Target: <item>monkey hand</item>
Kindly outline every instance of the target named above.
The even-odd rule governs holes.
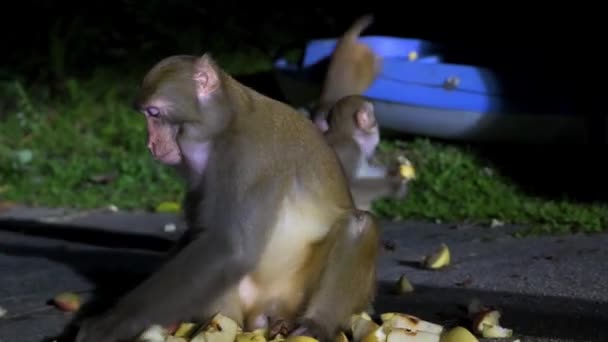
[[[81,325],[75,340],[75,342],[114,342],[124,340],[134,340],[141,331],[143,324],[134,315],[126,316],[120,312],[111,311],[103,315],[87,319]]]
[[[397,199],[403,199],[407,195],[409,183],[412,179],[404,176],[399,164],[397,166],[391,169],[387,176],[392,192],[391,197]]]
[[[397,199],[403,199],[407,194],[409,182],[410,181],[408,178],[398,177],[394,177],[393,180],[394,184],[393,182],[394,190],[393,197]]]

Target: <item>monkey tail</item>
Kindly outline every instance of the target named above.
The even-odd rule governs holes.
[[[374,16],[371,14],[366,14],[356,20],[347,31],[344,36],[350,39],[354,40],[358,38],[364,30],[368,28],[372,24],[374,20]]]

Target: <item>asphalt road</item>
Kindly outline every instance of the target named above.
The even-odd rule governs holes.
[[[414,222],[383,222],[384,237],[391,249],[386,249],[380,259],[380,289],[375,312],[398,311],[416,315],[424,319],[450,326],[467,323],[462,320],[464,307],[475,298],[502,311],[501,325],[514,329],[515,337],[503,341],[608,341],[608,249],[604,247],[608,240],[608,234],[526,238],[518,239],[511,236],[517,227],[456,227],[451,225]],[[0,342],[39,342],[57,335],[74,319],[73,315],[59,311],[47,303],[55,294],[65,291],[80,291],[87,299],[94,297],[105,303],[153,270],[165,250],[181,231],[182,227],[173,215],[130,214],[106,212],[93,213],[85,216],[71,216],[59,211],[42,209],[38,210],[18,210],[0,214],[0,306],[8,311],[0,321]],[[444,242],[450,247],[453,264],[441,271],[424,270],[418,266],[423,257]],[[415,292],[403,295],[390,295],[389,288],[403,274],[414,284]],[[164,225],[178,222],[176,232],[165,232]]]

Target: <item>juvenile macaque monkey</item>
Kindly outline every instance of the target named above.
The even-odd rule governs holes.
[[[373,104],[360,95],[350,95],[342,98],[331,108],[328,114],[328,129],[325,133],[325,137],[330,145],[336,152],[346,173],[357,208],[370,211],[372,201],[378,198],[387,197],[401,198],[405,196],[407,191],[407,180],[399,176],[398,170],[383,166],[370,165],[369,161],[373,156],[380,139],[379,125],[377,123]]]
[[[233,319],[247,330],[266,327],[270,319],[296,322],[290,334],[311,336],[322,341],[331,341],[341,329],[348,329],[351,315],[366,309],[374,297],[377,256],[380,244],[376,219],[368,212],[356,209],[338,158],[314,124],[291,107],[262,95],[239,83],[221,69],[207,53],[200,57],[183,55],[166,58],[153,67],[144,78],[135,106],[147,120],[148,147],[153,157],[161,163],[177,167],[185,177],[187,190],[184,206],[185,219],[190,230],[180,249],[155,273],[118,301],[103,315],[85,321],[78,332],[77,341],[111,342],[133,338],[152,324],[168,325],[180,321],[206,321],[219,312]]]
[[[361,32],[367,28],[373,21],[373,15],[365,15],[355,21],[352,25],[344,34],[338,42],[332,54],[325,78],[322,87],[319,101],[313,112],[312,116],[315,123],[323,132],[327,130],[328,126],[326,118],[329,110],[340,98],[350,95],[359,95],[366,91],[376,78],[381,68],[381,58],[375,54],[368,46],[358,41]]]

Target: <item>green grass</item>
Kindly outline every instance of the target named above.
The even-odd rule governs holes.
[[[82,82],[70,81],[66,84],[67,95],[64,99],[45,102],[37,101],[17,83],[6,86],[18,96],[20,103],[17,111],[9,114],[0,127],[0,146],[4,147],[0,154],[0,181],[3,191],[2,196],[9,200],[35,205],[87,208],[113,204],[123,208],[136,208],[147,207],[159,201],[177,199],[180,193],[180,184],[170,171],[153,162],[145,148],[145,127],[143,119],[129,108],[130,101],[127,91],[133,84],[116,82],[119,86],[105,90],[107,85],[96,80]],[[109,184],[95,183],[95,176],[118,176]]]
[[[404,200],[380,200],[375,202],[374,209],[381,217],[400,218],[414,218],[452,222],[466,222],[490,224],[494,219],[504,223],[528,225],[529,229],[524,234],[541,233],[602,232],[608,225],[608,206],[602,203],[583,204],[563,199],[547,199],[527,194],[498,171],[490,167],[468,149],[425,139],[417,139],[407,144],[405,151],[417,169],[417,179],[411,184],[411,190]],[[380,151],[387,155],[404,150],[402,142],[384,142],[380,146]]]
[[[131,97],[138,78],[99,72],[85,81],[69,79],[59,85],[59,95],[51,96],[47,87],[29,88],[16,81],[3,84],[0,94],[15,101],[0,123],[0,199],[40,206],[85,208],[100,207],[112,204],[124,209],[150,209],[164,201],[179,201],[182,193],[182,184],[173,171],[154,162],[145,147],[145,125],[142,117],[130,109]],[[580,204],[563,200],[546,200],[526,194],[494,170],[488,169],[485,163],[467,149],[420,138],[407,143],[408,155],[415,165],[418,177],[412,184],[407,198],[401,201],[381,200],[375,203],[375,212],[385,218],[409,218],[460,222],[464,221],[488,223],[494,218],[506,223],[527,224],[537,233],[599,232],[608,224],[608,207],[598,204]],[[252,56],[242,56],[225,62],[230,72],[267,68],[268,64],[262,61],[243,66],[242,60]],[[381,151],[389,153],[402,147],[399,143],[383,141]]]

